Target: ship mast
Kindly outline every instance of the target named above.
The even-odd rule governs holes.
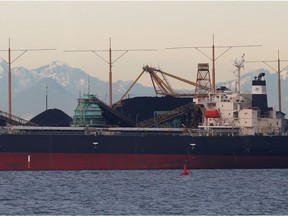
[[[113,64],[123,56],[130,51],[158,51],[155,49],[128,49],[116,50],[112,50],[111,45],[111,37],[109,40],[109,49],[107,50],[64,50],[64,52],[92,52],[109,65],[109,105],[111,109],[112,107],[112,70]],[[112,58],[112,51],[121,52],[123,53],[113,61]],[[100,52],[109,52],[109,59],[108,61],[104,58],[98,54]]]
[[[242,45],[230,46],[232,45],[224,46],[215,46],[214,39],[214,33],[213,35],[212,42],[212,46],[186,47],[177,47],[165,48],[168,49],[187,49],[194,48],[204,55],[205,56],[211,61],[212,61],[212,89],[214,93],[216,90],[216,71],[215,69],[216,61],[232,48],[237,47],[257,47],[262,45]],[[212,48],[212,58],[202,51],[202,49],[206,49],[204,48]],[[226,49],[216,57],[215,56],[215,48]]]
[[[8,51],[8,60],[7,62],[4,58],[3,60],[8,64],[8,111],[9,117],[11,120],[12,112],[12,104],[11,99],[12,95],[11,88],[11,81],[12,77],[11,72],[11,67],[12,63],[13,63],[26,53],[26,52],[31,51],[40,51],[57,50],[55,49],[27,49],[11,50],[10,43],[10,37],[9,39],[8,50],[0,50],[1,51]],[[11,60],[11,51],[15,51],[22,52],[13,60]]]
[[[271,60],[255,61],[245,61],[248,63],[254,63],[261,62],[265,64],[270,68],[276,72],[277,72],[278,76],[278,109],[281,113],[282,111],[282,106],[281,85],[281,72],[285,70],[288,66],[288,65],[286,66],[281,70],[280,63],[286,61],[284,62],[288,61],[288,60],[280,60],[280,56],[279,51],[278,49],[278,59],[276,60]],[[272,62],[277,62],[277,64],[278,68],[276,69],[269,64]]]

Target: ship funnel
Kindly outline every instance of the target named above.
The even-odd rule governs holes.
[[[263,80],[264,79],[265,73],[262,72],[262,74],[261,72],[258,76],[258,80],[261,80],[263,76]]]
[[[268,104],[267,99],[266,84],[265,77],[264,79],[265,73],[260,73],[257,78],[256,76],[252,82],[252,105],[253,107],[257,107],[259,108],[261,112],[261,116],[265,116],[268,115]]]

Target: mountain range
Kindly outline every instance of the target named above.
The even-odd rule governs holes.
[[[72,116],[77,105],[77,98],[85,93],[90,93],[95,94],[100,99],[108,103],[108,82],[90,76],[81,69],[72,67],[63,62],[55,61],[50,64],[35,69],[29,70],[23,67],[12,68],[12,114],[19,116],[28,120],[37,115],[45,110],[47,105],[48,109],[57,108]],[[269,105],[278,109],[277,78],[277,74],[264,69],[246,72],[241,77],[241,92],[251,92],[251,80],[260,73],[264,71],[267,84],[267,89]],[[8,67],[6,62],[0,59],[0,110],[7,111]],[[116,102],[123,95],[133,82],[133,80],[127,80],[125,81],[119,80],[113,83],[113,102]],[[287,101],[288,103],[288,71],[281,72],[282,88],[282,111],[288,113]],[[156,96],[153,87],[147,87],[140,84],[136,83],[129,93],[130,96]],[[217,83],[217,86],[225,86],[234,89],[235,85],[235,79],[223,82]],[[46,94],[48,99],[46,105]]]

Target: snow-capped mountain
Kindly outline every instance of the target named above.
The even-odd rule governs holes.
[[[48,92],[48,108],[57,108],[62,110],[72,117],[77,104],[77,98],[84,93],[88,93],[88,83],[90,83],[90,93],[95,94],[102,100],[108,103],[108,82],[100,80],[95,77],[89,77],[87,73],[78,68],[74,68],[62,62],[56,61],[50,64],[31,70],[22,67],[12,68],[12,114],[28,119],[44,111],[46,107],[46,85]],[[264,72],[267,83],[269,106],[272,106],[278,110],[277,75],[276,73],[270,73],[268,70],[262,69],[248,72],[244,71],[241,80],[241,92],[251,92],[251,80],[260,73]],[[0,59],[0,110],[7,111],[7,82],[8,70],[7,63]],[[282,84],[282,112],[288,112],[288,70],[281,72]],[[133,81],[117,81],[113,83],[113,101],[115,102],[121,98]],[[155,95],[153,87],[145,87],[137,83],[131,90],[129,94],[134,96]],[[217,86],[225,86],[232,89],[235,89],[235,80],[231,80],[226,82],[217,83]]]
[[[95,77],[91,77],[86,73],[80,69],[71,67],[63,62],[55,61],[50,64],[31,70],[29,70],[23,67],[12,68],[12,114],[28,119],[29,119],[44,111],[46,107],[46,85],[48,92],[48,108],[57,108],[62,110],[72,117],[77,104],[77,98],[90,90],[90,93],[95,94],[102,100],[108,102],[108,82],[99,80]],[[0,59],[0,95],[1,101],[0,106],[0,110],[7,111],[8,68],[6,62]],[[113,84],[113,100],[114,102],[122,96],[131,84],[133,81],[118,81]],[[136,84],[131,93],[135,95],[139,92],[146,95],[154,95],[152,88],[142,86],[141,84]]]

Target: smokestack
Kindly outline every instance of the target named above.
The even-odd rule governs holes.
[[[265,74],[266,73],[260,73],[252,82],[252,106],[254,107],[258,107],[261,112],[261,116],[266,115],[268,115],[268,106],[267,97],[266,86],[266,82],[264,78]]]

